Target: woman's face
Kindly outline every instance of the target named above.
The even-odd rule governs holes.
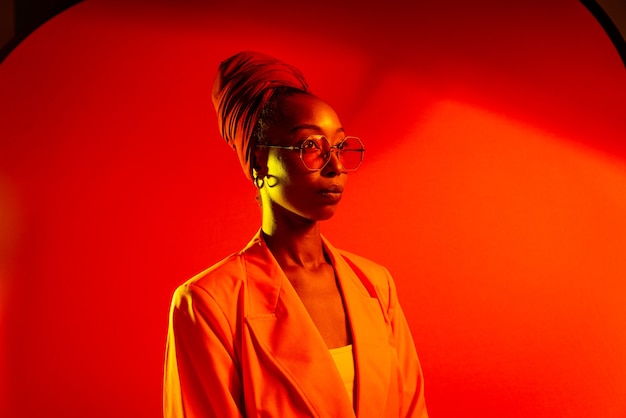
[[[324,220],[332,217],[341,198],[348,177],[336,155],[333,151],[330,160],[325,167],[317,171],[311,171],[306,168],[301,160],[299,151],[273,148],[260,148],[262,154],[257,153],[257,158],[267,157],[265,185],[261,191],[265,211],[269,203],[274,213],[281,211],[286,215],[293,214],[313,221]],[[329,105],[317,97],[306,94],[296,94],[285,99],[282,113],[268,129],[267,135],[269,144],[285,146],[300,146],[303,140],[311,135],[324,135],[333,146],[338,143],[346,136],[336,113]]]

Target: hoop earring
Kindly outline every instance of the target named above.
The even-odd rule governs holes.
[[[278,183],[278,178],[274,176],[268,174],[266,177],[267,179],[267,186],[271,188],[275,187]],[[274,181],[271,181],[272,180]]]
[[[261,177],[255,177],[253,180],[253,182],[255,186],[257,189],[261,189],[264,185],[264,179]]]

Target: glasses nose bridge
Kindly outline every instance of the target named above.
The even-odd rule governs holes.
[[[326,136],[321,136],[320,140],[321,142],[321,157],[324,159],[325,163],[324,165],[327,165],[331,158],[331,153],[335,152],[334,153],[338,160],[340,156],[340,151],[339,144],[331,145],[330,142]]]
[[[341,158],[341,148],[337,145],[330,146],[330,145],[324,156],[325,162],[322,168],[323,169],[330,165],[334,166],[338,171],[343,171],[343,162]],[[332,154],[336,157],[334,163],[333,161]]]
[[[334,153],[339,158],[341,154],[341,148],[339,148],[340,144],[335,145],[331,146],[330,146],[327,152],[327,154]]]

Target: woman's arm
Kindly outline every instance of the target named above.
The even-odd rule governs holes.
[[[200,417],[241,418],[245,416],[245,409],[243,405],[242,385],[235,352],[231,328],[226,318],[212,297],[204,290],[192,284],[186,284],[179,287],[174,294],[170,312],[165,364],[163,396],[164,418],[191,418]]]
[[[403,312],[399,303],[396,288],[393,279],[388,271],[386,271],[389,285],[389,298],[388,313],[391,323],[395,344],[396,351],[398,358],[403,391],[401,401],[401,417],[422,418],[428,418],[425,402],[424,393],[424,382],[421,368],[409,327]]]

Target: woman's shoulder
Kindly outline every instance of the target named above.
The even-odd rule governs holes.
[[[375,261],[348,251],[342,250],[338,250],[343,262],[345,262],[351,271],[358,279],[358,280],[370,297],[377,299],[386,318],[388,318],[390,307],[396,298],[395,293],[395,285],[392,277],[387,268]]]
[[[341,258],[357,276],[370,293],[375,289],[377,294],[388,292],[390,285],[393,286],[393,279],[387,268],[377,262],[370,259],[342,249],[336,250],[340,254]]]
[[[231,254],[214,264],[197,273],[179,286],[180,288],[191,287],[196,287],[211,292],[224,287],[230,288],[245,279],[245,269],[243,265],[243,256],[242,252],[237,252]]]
[[[219,301],[233,301],[245,293],[246,284],[249,280],[250,272],[250,261],[253,264],[262,264],[268,262],[268,255],[264,251],[264,247],[260,243],[259,232],[240,251],[232,253],[219,261],[196,274],[178,286],[176,293],[203,295]]]
[[[360,267],[364,269],[370,269],[376,271],[382,271],[386,272],[387,270],[384,266],[370,259],[342,249],[337,250],[346,261],[350,263]]]

